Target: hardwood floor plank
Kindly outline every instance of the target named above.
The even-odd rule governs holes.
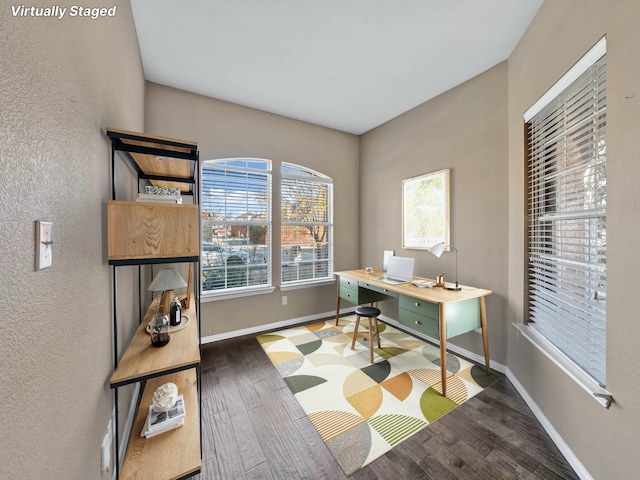
[[[258,439],[265,456],[270,471],[273,472],[278,480],[293,480],[301,478],[291,460],[285,448],[284,443],[280,441],[276,428],[269,418],[267,413],[264,407],[259,407],[248,411],[248,414],[255,431],[258,432]],[[233,480],[233,477],[222,477],[226,480]]]
[[[202,371],[202,383],[201,387],[203,392],[202,399],[202,409],[210,414],[222,412],[226,410],[227,406],[224,399],[224,391],[220,384],[221,376],[216,368]]]
[[[239,378],[238,375],[233,374],[230,369],[226,369],[221,381],[224,393],[225,401],[228,406],[228,413],[233,429],[238,450],[242,459],[245,471],[248,471],[265,462],[266,460],[258,441],[257,435],[248,417],[247,410],[238,386],[236,382]]]
[[[220,412],[210,415],[210,422],[205,423],[210,427],[204,432],[208,435],[211,435],[213,439],[213,446],[217,463],[220,478],[224,478],[240,480],[245,479],[245,473],[241,456],[236,440],[235,433],[228,412]]]
[[[247,480],[278,480],[278,477],[273,475],[269,468],[268,464],[265,462],[258,465],[250,470],[246,472],[246,476]]]

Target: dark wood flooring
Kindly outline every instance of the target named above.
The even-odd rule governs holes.
[[[203,447],[202,472],[193,478],[200,480],[319,479],[336,480],[349,478],[353,480],[452,479],[488,480],[509,479],[579,479],[529,409],[508,379],[504,378],[349,477],[345,475],[253,335],[202,345],[202,399]]]

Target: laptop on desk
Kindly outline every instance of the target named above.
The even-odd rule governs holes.
[[[415,259],[406,257],[391,256],[389,258],[386,275],[377,277],[373,277],[373,279],[387,284],[396,285],[411,282],[413,278],[414,264]]]

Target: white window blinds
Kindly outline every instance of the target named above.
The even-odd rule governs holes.
[[[290,285],[310,283],[333,278],[333,224],[332,220],[333,204],[333,186],[331,178],[298,165],[283,163],[281,170],[281,285],[286,286]]]
[[[594,59],[592,50],[589,65],[583,67],[584,71],[565,88],[526,118],[528,130],[528,241],[529,246],[528,281],[528,322],[563,353],[603,386],[606,382],[606,120],[606,57],[603,52]]]

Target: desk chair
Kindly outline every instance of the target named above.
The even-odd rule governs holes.
[[[353,351],[355,348],[355,344],[361,317],[364,317],[368,319],[369,327],[369,339],[370,363],[374,363],[374,336],[377,337],[378,348],[381,348],[380,339],[378,328],[378,317],[381,313],[379,309],[372,307],[360,306],[356,308],[355,312],[357,316],[353,336],[351,348]]]

